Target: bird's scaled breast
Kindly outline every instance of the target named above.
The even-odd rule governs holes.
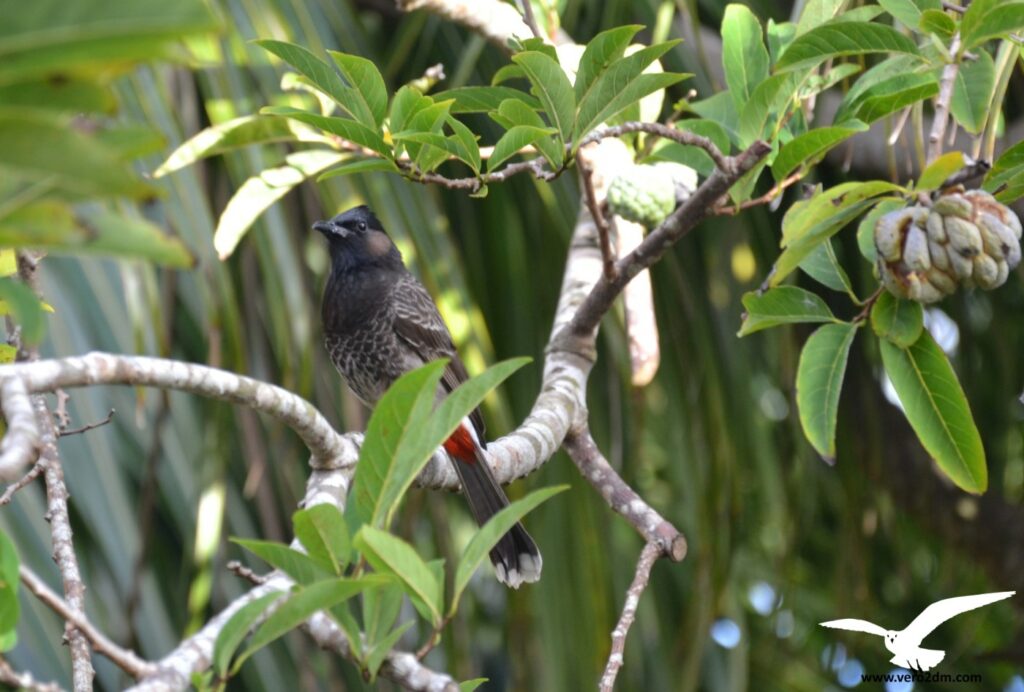
[[[328,332],[325,336],[325,346],[331,360],[354,394],[365,403],[372,406],[402,372],[398,367],[397,348],[393,331],[389,329],[378,318],[346,332]]]

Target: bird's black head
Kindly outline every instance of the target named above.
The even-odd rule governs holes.
[[[328,239],[334,269],[342,271],[374,266],[395,268],[403,266],[400,253],[385,231],[380,221],[365,204],[345,211],[328,221],[318,221],[313,224],[313,229],[319,231]]]

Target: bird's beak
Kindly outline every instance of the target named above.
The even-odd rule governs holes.
[[[322,233],[326,236],[334,235],[338,235],[343,238],[348,235],[347,229],[342,226],[337,225],[329,221],[316,221],[311,228]]]

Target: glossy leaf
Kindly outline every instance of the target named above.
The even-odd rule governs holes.
[[[456,569],[449,613],[454,614],[461,595],[478,567],[501,538],[506,533],[529,512],[555,495],[568,489],[568,484],[535,490],[523,498],[512,502],[489,519],[486,524],[475,532],[461,555]]]
[[[771,286],[776,286],[787,276],[822,242],[833,235],[875,203],[875,198],[881,195],[902,190],[900,186],[882,181],[871,181],[860,183],[845,183],[815,195],[812,199],[792,205],[783,219],[783,251],[777,260],[769,281]]]
[[[557,132],[552,128],[541,128],[525,125],[516,125],[507,131],[495,144],[487,166],[488,171],[496,170],[501,164],[519,152],[522,148],[532,145],[536,142]]]
[[[827,324],[816,330],[806,342],[801,352],[796,379],[796,394],[800,420],[806,437],[815,449],[826,461],[833,463],[836,455],[835,440],[839,399],[848,359],[850,347],[857,332],[857,324]]]
[[[1019,142],[1004,152],[996,161],[984,180],[983,188],[995,195],[998,200],[1004,203],[1013,202],[1024,194],[1024,142]]]
[[[414,116],[433,105],[433,100],[416,89],[408,86],[403,86],[397,91],[392,99],[389,112],[390,123],[390,130],[394,132],[403,131]]]
[[[317,612],[331,608],[379,582],[375,574],[353,579],[347,578],[331,579],[300,587],[289,595],[286,601],[277,607],[273,612],[254,633],[247,647],[238,657],[232,667],[232,672],[236,672],[251,655],[271,642],[299,626]]]
[[[835,291],[847,293],[855,302],[859,302],[848,276],[840,264],[836,256],[832,241],[831,240],[821,243],[800,265],[800,269],[820,283]]]
[[[929,191],[938,189],[949,177],[963,168],[965,164],[965,159],[963,153],[958,151],[951,151],[939,157],[927,166],[918,179],[916,189],[920,191]]]
[[[836,16],[849,4],[849,0],[808,0],[804,4],[796,28],[797,35],[803,34],[810,30],[831,20]]]
[[[841,22],[817,27],[796,38],[783,54],[776,65],[777,70],[790,70],[798,68],[811,68],[826,60],[841,57],[874,53],[888,53],[893,52],[917,55],[918,51],[913,41],[891,27],[873,23],[851,22]]]
[[[295,512],[292,517],[295,536],[300,541],[310,557],[320,563],[321,566],[340,575],[349,562],[351,551],[351,541],[344,515],[334,504],[322,503]]]
[[[855,101],[843,103],[837,117],[847,118],[852,116],[866,123],[871,123],[916,103],[933,97],[938,94],[939,86],[935,75],[931,73],[906,73],[880,82],[860,93]]]
[[[575,81],[574,88],[577,103],[581,103],[590,91],[598,76],[603,73],[615,62],[622,58],[625,50],[634,36],[643,27],[639,25],[626,25],[600,32],[589,41],[580,59]]]
[[[498,109],[501,103],[507,99],[515,99],[521,101],[530,108],[537,109],[541,107],[539,101],[535,98],[521,90],[508,87],[494,86],[466,86],[434,93],[433,96],[437,101],[448,100],[454,101],[450,110],[451,114],[484,113]]]
[[[924,447],[947,476],[958,486],[967,492],[980,493],[987,489],[988,479],[984,448],[961,385],[946,356],[927,330],[923,330],[918,340],[907,349],[902,349],[883,339],[879,341],[883,364],[903,407],[908,420]]]
[[[919,339],[924,328],[922,306],[919,302],[901,299],[884,290],[871,308],[870,318],[872,329],[878,337],[889,341],[900,348],[907,348],[913,344]]]
[[[962,50],[970,50],[992,38],[1007,36],[1024,28],[1024,2],[1001,0],[975,0],[968,5],[961,21]]]
[[[726,6],[721,28],[722,42],[722,58],[726,81],[731,95],[738,109],[748,101],[755,87],[767,78],[769,70],[769,56],[763,40],[762,28],[758,19],[750,9],[743,5],[733,3]]]
[[[801,79],[800,75],[793,73],[772,75],[756,87],[750,99],[743,107],[739,114],[738,131],[740,146],[745,148],[758,139],[770,138],[773,130],[793,104]]]
[[[332,116],[326,116],[289,107],[266,107],[260,110],[264,114],[284,116],[310,125],[354,143],[368,148],[387,157],[391,156],[391,149],[384,141],[380,133],[361,123],[350,119]]]
[[[742,337],[761,330],[785,324],[799,323],[834,322],[836,319],[823,300],[816,294],[796,286],[782,286],[761,293],[749,292],[741,298],[746,312],[738,336]]]
[[[365,112],[369,114],[369,118],[364,119],[356,117],[367,127],[376,130],[382,125],[387,110],[388,100],[387,90],[382,76],[374,63],[359,56],[329,50],[328,53],[346,80],[351,86],[352,92],[359,100],[354,109],[361,113]]]
[[[963,129],[972,134],[979,134],[984,127],[992,101],[995,84],[995,66],[991,56],[986,50],[980,49],[974,60],[964,60],[958,69],[950,104],[950,111]]]
[[[394,575],[403,585],[414,605],[426,619],[436,626],[441,622],[443,609],[443,582],[439,580],[410,544],[396,536],[367,524],[360,529],[354,540],[354,544],[376,571]]]
[[[535,51],[529,51],[512,56],[513,62],[522,67],[533,88],[533,92],[539,99],[548,117],[550,123],[558,132],[561,145],[573,138],[576,103],[573,88],[561,67],[554,59],[543,53]]]
[[[472,169],[474,173],[479,173],[481,166],[481,157],[477,137],[465,124],[453,117],[449,116],[447,123],[453,134],[448,137],[454,148],[456,157]]]
[[[282,543],[267,540],[232,538],[231,541],[239,545],[280,571],[286,574],[299,584],[310,584],[333,576],[333,570],[329,570],[323,566],[315,559]]]
[[[931,33],[947,41],[957,31],[957,25],[956,21],[942,10],[929,9],[922,13],[919,25],[920,30],[926,33]]]
[[[942,10],[941,0],[879,0],[879,4],[888,12],[907,27],[913,29],[919,26],[923,12],[927,10]]]
[[[858,121],[851,121],[837,127],[827,127],[814,129],[796,137],[782,146],[771,167],[773,175],[776,181],[784,180],[790,173],[802,166],[809,166],[815,164],[830,150],[853,135],[866,130],[867,126]]]
[[[214,247],[222,261],[230,256],[245,234],[266,209],[302,182],[343,161],[351,155],[328,150],[308,150],[287,155],[285,165],[264,170],[259,174],[245,181],[228,202],[218,221],[214,236]]]
[[[228,620],[218,634],[214,644],[212,664],[214,671],[218,677],[223,678],[227,676],[230,667],[231,659],[251,629],[269,607],[273,603],[284,596],[280,591],[273,591],[247,603],[235,612]]]

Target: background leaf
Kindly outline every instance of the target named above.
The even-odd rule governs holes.
[[[747,102],[755,87],[768,77],[769,57],[764,44],[761,25],[754,13],[744,5],[731,4],[726,7],[721,29],[722,37],[722,57],[726,82],[737,109]]]
[[[744,336],[765,329],[783,324],[810,322],[826,322],[835,321],[835,317],[821,298],[815,294],[794,286],[783,286],[766,291],[762,294],[751,292],[743,295],[743,305],[746,311],[738,336]]]

